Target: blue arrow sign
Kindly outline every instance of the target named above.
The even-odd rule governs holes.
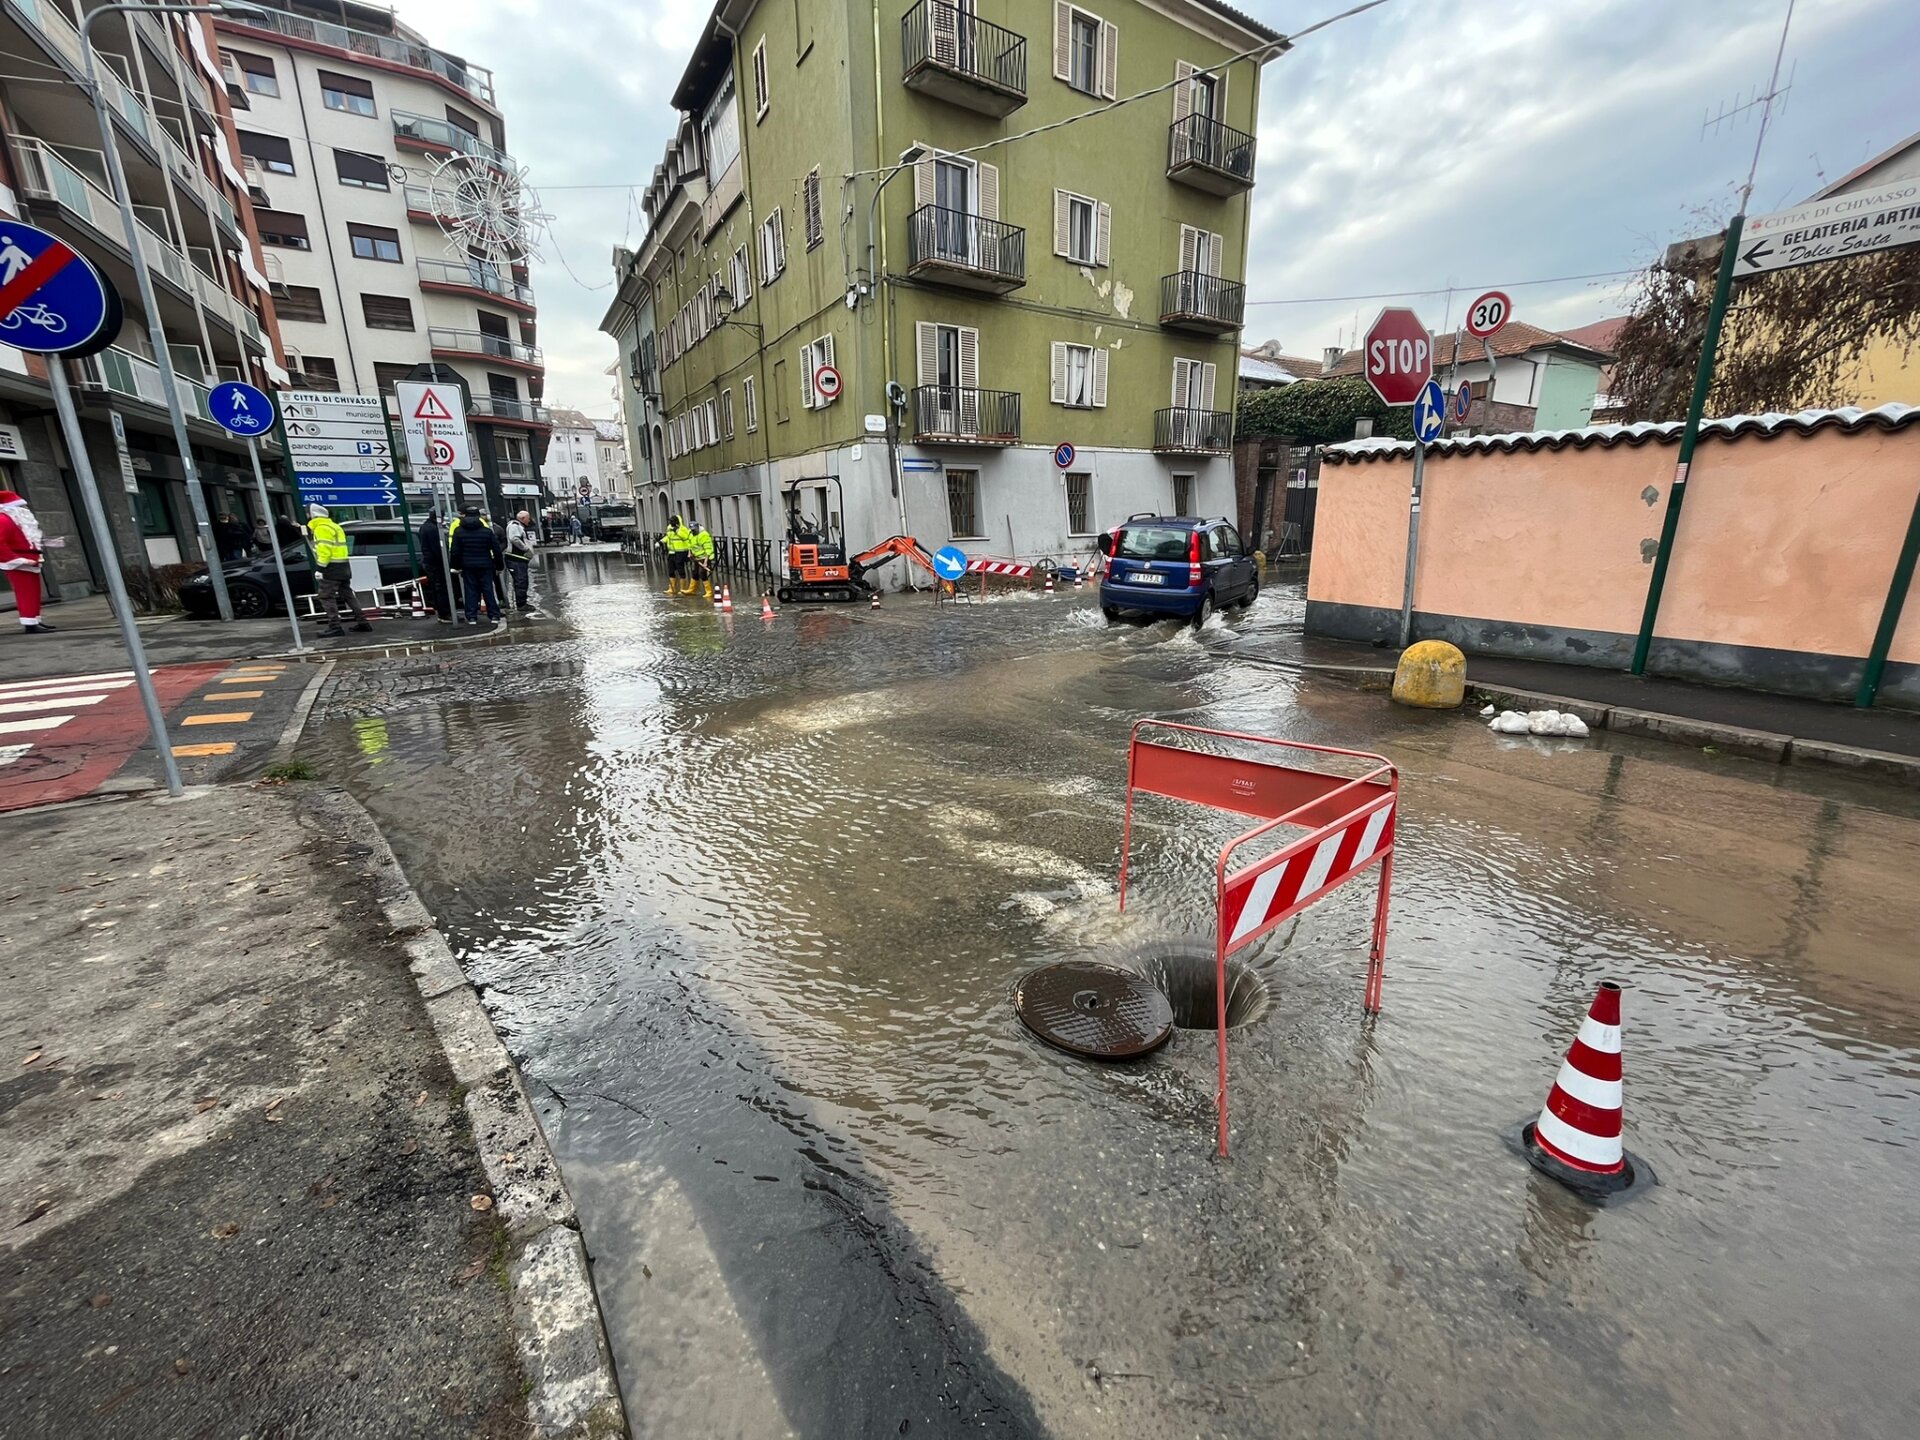
[[[217,386],[209,393],[208,408],[214,420],[231,433],[248,438],[255,437],[270,430],[274,422],[274,408],[271,398],[263,391],[251,385],[240,382],[226,382]]]
[[[120,326],[121,309],[117,293],[94,266],[55,235],[15,220],[0,218],[0,343],[41,354],[92,354],[110,344]]]
[[[335,506],[369,506],[396,505],[400,503],[397,480],[391,475],[360,473],[300,472],[298,476],[300,494],[303,502]]]
[[[1440,437],[1444,429],[1447,398],[1437,380],[1429,379],[1415,401],[1413,416],[1416,437],[1421,444],[1426,444]]]
[[[945,546],[935,553],[933,560],[935,570],[939,577],[945,580],[952,581],[962,578],[967,572],[969,561],[965,552],[954,546]]]

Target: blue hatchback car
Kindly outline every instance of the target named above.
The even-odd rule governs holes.
[[[1136,514],[1097,541],[1097,547],[1108,559],[1100,590],[1101,609],[1111,623],[1128,611],[1190,619],[1198,629],[1219,608],[1251,605],[1259,592],[1259,575],[1251,552],[1229,520]]]

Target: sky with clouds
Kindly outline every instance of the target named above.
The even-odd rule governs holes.
[[[1787,0],[1395,0],[1314,35],[1265,69],[1246,337],[1313,357],[1373,317],[1389,291],[1441,329],[1481,287],[1509,288],[1519,317],[1554,330],[1620,313],[1627,278],[1557,280],[1639,268],[1681,234],[1697,233],[1696,211],[1729,214],[1755,145],[1755,113],[1703,135],[1703,118],[1765,88]],[[596,326],[610,299],[612,247],[637,244],[645,228],[631,184],[644,186],[675,125],[668,99],[711,7],[694,0],[398,0],[401,16],[437,44],[494,70],[514,156],[527,167],[553,224],[534,272],[551,403],[612,415],[614,344]],[[1912,57],[1920,51],[1920,5],[1911,0],[1797,0],[1786,59],[1793,86],[1768,135],[1752,201],[1754,213],[1790,204],[1920,129]],[[1299,30],[1344,7],[1339,0],[1239,0],[1238,7],[1283,32]]]

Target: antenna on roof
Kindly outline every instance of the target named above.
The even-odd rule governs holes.
[[[1776,84],[1763,93],[1757,86],[1742,100],[1737,96],[1734,104],[1723,103],[1718,111],[1705,111],[1700,133],[1701,140],[1717,134],[1724,128],[1731,130],[1738,127],[1755,110],[1771,105],[1774,118],[1785,113],[1786,99],[1793,86],[1793,80],[1798,67],[1795,59],[1784,84]]]

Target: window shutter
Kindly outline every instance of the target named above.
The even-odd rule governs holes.
[[[1066,191],[1056,188],[1054,192],[1054,227],[1053,246],[1055,255],[1065,257],[1070,255],[1071,204]]]
[[[1071,81],[1071,6],[1063,0],[1054,0],[1053,66],[1055,78],[1062,81]]]
[[[805,177],[803,184],[803,203],[806,246],[810,249],[822,243],[824,237],[821,198],[821,182],[820,173],[817,167]]]
[[[979,333],[977,329],[969,327],[961,327],[959,333],[960,383],[963,388],[974,389],[979,386],[978,363]]]
[[[933,3],[926,7],[932,45],[932,56],[936,63],[952,67],[957,62],[959,46],[959,10],[951,4]]]
[[[1103,409],[1107,403],[1108,372],[1110,352],[1105,346],[1099,346],[1094,349],[1092,356],[1091,397],[1093,406]]]
[[[1182,224],[1180,228],[1180,240],[1178,270],[1183,273],[1197,270],[1197,256],[1201,233],[1193,227]]]
[[[913,184],[914,192],[914,208],[918,210],[934,203],[935,192],[935,161],[931,159],[924,159],[915,163]]]
[[[929,322],[917,322],[916,327],[916,344],[918,360],[918,382],[922,387],[938,383],[938,329],[936,324]]]
[[[1051,349],[1051,402],[1058,405],[1065,405],[1067,398],[1067,386],[1068,346],[1062,342],[1053,342]]]
[[[982,162],[975,167],[978,191],[978,211],[980,218],[997,221],[999,217],[999,172],[997,166]]]
[[[800,348],[800,368],[802,387],[803,406],[810,410],[816,407],[816,399],[813,380],[812,344],[803,344]]]
[[[1173,92],[1173,120],[1176,125],[1190,116],[1192,103],[1191,78],[1195,72],[1195,67],[1184,61],[1176,61],[1176,85]]]
[[[1221,275],[1224,249],[1224,236],[1214,232],[1210,237],[1208,266],[1206,271],[1208,275],[1217,277]]]
[[[1171,402],[1174,409],[1183,409],[1188,407],[1190,390],[1190,373],[1193,362],[1183,357],[1176,357],[1174,361]]]
[[[1203,411],[1213,411],[1215,402],[1216,365],[1210,362],[1201,366],[1200,402],[1198,408]]]
[[[1100,78],[1101,92],[1104,98],[1111,100],[1116,97],[1117,76],[1118,26],[1111,22],[1102,22],[1100,41]]]
[[[1110,247],[1111,225],[1111,212],[1110,205],[1104,201],[1097,204],[1096,223],[1095,250],[1094,260],[1097,265],[1106,266],[1111,265]]]
[[[818,342],[817,347],[820,367],[837,367],[834,338],[830,332]],[[820,396],[821,405],[832,404],[837,397]],[[844,381],[841,389],[844,391]]]

